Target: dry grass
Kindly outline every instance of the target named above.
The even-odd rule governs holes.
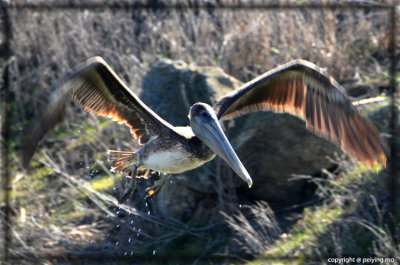
[[[296,222],[288,229],[286,228],[284,233],[280,233],[279,227],[273,214],[271,214],[268,206],[253,205],[249,206],[252,218],[245,218],[242,213],[232,217],[225,215],[225,219],[234,232],[235,238],[245,253],[249,254],[254,260],[248,264],[268,264],[274,260],[279,260],[284,264],[329,264],[328,258],[337,257],[363,257],[392,258],[396,261],[400,258],[400,246],[393,241],[392,229],[390,225],[394,217],[391,213],[392,202],[388,193],[386,184],[389,180],[389,176],[382,172],[372,175],[364,168],[338,160],[339,167],[332,173],[325,170],[325,175],[320,177],[302,176],[296,176],[309,179],[318,186],[316,193],[319,202],[307,207],[301,207],[302,211],[298,215]],[[264,210],[268,214],[261,214]],[[381,264],[389,264],[394,262],[383,263]]]
[[[247,205],[243,207],[247,213],[239,212],[237,215],[231,216],[225,213],[222,213],[227,222],[235,235],[234,242],[240,249],[242,251],[248,254],[260,254],[266,251],[281,234],[281,230],[277,221],[276,220],[275,215],[273,211],[266,202],[260,201],[251,206]]]

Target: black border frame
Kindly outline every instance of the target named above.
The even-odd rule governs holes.
[[[397,117],[395,98],[397,90],[396,73],[397,61],[400,60],[400,56],[396,56],[398,23],[397,18],[397,11],[400,7],[396,6],[396,0],[391,4],[381,4],[366,0],[366,1],[343,2],[335,3],[314,2],[302,4],[278,3],[257,3],[253,2],[245,3],[225,3],[215,4],[199,2],[193,3],[189,3],[159,4],[159,1],[150,1],[147,3],[107,3],[106,1],[103,3],[56,3],[42,3],[38,4],[30,3],[11,3],[12,0],[0,0],[0,17],[3,21],[4,41],[1,45],[0,50],[0,58],[6,62],[2,78],[3,82],[0,91],[1,114],[4,119],[0,127],[1,137],[3,140],[0,144],[1,151],[0,160],[1,160],[0,167],[1,192],[5,205],[0,211],[4,212],[1,223],[4,236],[4,253],[0,253],[0,260],[7,264],[12,261],[23,260],[22,258],[16,258],[10,257],[9,246],[11,239],[10,231],[11,221],[10,193],[11,187],[10,182],[11,174],[9,165],[10,161],[10,153],[9,136],[10,121],[8,118],[10,111],[9,103],[11,87],[10,88],[9,67],[8,62],[12,57],[13,52],[11,45],[13,27],[9,15],[9,10],[29,10],[41,12],[46,12],[63,9],[88,9],[95,10],[112,9],[116,10],[125,9],[204,9],[273,9],[354,9],[377,8],[386,10],[391,13],[388,18],[390,26],[390,38],[389,53],[391,65],[390,66],[390,92],[391,100],[390,123],[390,132],[392,136],[396,134],[395,128]],[[399,214],[396,209],[396,195],[398,191],[397,185],[399,185],[397,178],[400,166],[395,167],[399,159],[397,156],[397,149],[394,137],[391,137],[389,142],[391,149],[391,157],[388,164],[388,171],[391,176],[391,209],[393,217],[393,221],[390,225],[393,245],[397,246],[399,242],[396,229],[396,217]],[[101,257],[97,256],[88,257],[97,260],[111,259],[116,261],[121,260],[126,260],[126,257]],[[42,257],[52,260],[65,259],[65,257]],[[289,260],[297,260],[297,257],[282,257],[282,259]],[[226,261],[226,258],[216,258],[216,261]],[[281,260],[280,258],[269,259],[270,261]],[[139,261],[147,257],[136,257]],[[392,257],[396,258],[392,252]]]

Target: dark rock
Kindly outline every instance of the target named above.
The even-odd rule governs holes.
[[[373,97],[378,95],[378,89],[374,89],[374,87],[370,85],[366,85],[363,84],[359,85],[353,86],[347,89],[348,95],[351,97],[359,99]]]
[[[144,78],[142,83],[143,89],[141,95],[141,99],[158,114],[174,126],[188,125],[188,115],[191,105],[197,102],[203,102],[212,105],[221,97],[233,89],[240,86],[241,82],[223,72],[221,69],[214,67],[200,67],[193,65],[189,65],[181,61],[173,61],[165,59],[155,65]]]
[[[307,182],[303,179],[296,179],[293,175],[307,175],[317,173],[320,169],[332,166],[332,162],[327,158],[334,156],[335,152],[341,152],[340,149],[331,143],[321,138],[316,136],[305,128],[305,123],[298,118],[287,114],[278,114],[271,112],[265,112],[263,113],[253,113],[241,118],[233,128],[229,129],[229,138],[242,161],[252,177],[254,182],[253,188],[247,191],[252,198],[259,200],[266,200],[273,206],[281,207],[299,203],[305,200],[304,196],[304,189]]]

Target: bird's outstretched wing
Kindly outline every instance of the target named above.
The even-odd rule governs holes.
[[[298,116],[306,121],[307,128],[319,135],[337,144],[345,151],[362,162],[372,165],[379,161],[385,165],[389,149],[376,128],[369,120],[361,115],[352,104],[343,87],[318,66],[303,60],[295,60],[270,71],[245,84],[240,88],[228,94],[216,103],[214,107],[217,117],[221,120],[239,116],[245,113],[264,110],[271,110],[277,112],[286,112]]]
[[[44,112],[35,122],[28,141],[24,147],[23,156],[23,163],[24,167],[28,166],[37,146],[47,132],[63,119],[66,104],[71,98],[84,109],[98,115],[104,116],[120,123],[124,123],[129,126],[132,133],[139,142],[139,144],[144,144],[149,140],[151,136],[158,136],[173,127],[150,109],[135,95],[131,91],[101,57],[94,57],[77,66],[75,70],[65,76],[60,82],[56,90],[52,95]]]

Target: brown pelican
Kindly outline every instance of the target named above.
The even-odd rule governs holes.
[[[226,95],[212,107],[204,103],[195,103],[189,110],[190,127],[174,127],[148,108],[124,83],[102,58],[96,56],[86,61],[61,80],[59,87],[53,95],[44,113],[35,124],[23,154],[23,164],[27,167],[40,140],[62,118],[69,96],[84,109],[96,114],[108,117],[120,123],[125,123],[142,147],[135,152],[109,150],[110,160],[115,162],[113,169],[132,176],[131,180],[119,202],[125,201],[132,193],[136,186],[136,171],[140,167],[166,173],[178,173],[198,167],[211,160],[217,155],[227,162],[237,175],[251,187],[253,182],[247,171],[232,148],[221,127],[219,121],[254,111],[269,110],[293,114],[305,120],[308,129],[338,145],[351,156],[370,166],[380,162],[385,165],[388,148],[378,131],[369,120],[361,115],[352,104],[345,91],[334,79],[317,66],[304,60],[295,60],[274,69],[258,77]],[[156,193],[170,174],[166,174],[156,188]]]

